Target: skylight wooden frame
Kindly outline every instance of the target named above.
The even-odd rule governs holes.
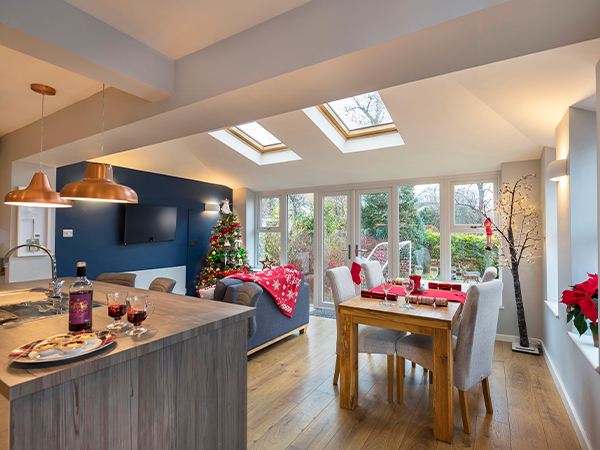
[[[398,132],[396,125],[393,123],[368,127],[356,130],[348,130],[342,121],[328,104],[322,104],[315,106],[340,134],[346,140],[371,137],[383,134]]]
[[[288,150],[288,147],[282,143],[263,146],[244,132],[236,127],[231,127],[226,129],[226,131],[250,147],[262,154],[270,153],[279,151]]]

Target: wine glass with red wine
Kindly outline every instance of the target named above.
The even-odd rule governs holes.
[[[147,295],[139,295],[135,296],[127,296],[127,320],[134,325],[134,328],[127,331],[126,334],[132,336],[143,334],[149,330],[141,327],[142,322],[150,317],[154,311],[154,307],[153,303],[147,301],[148,297]],[[151,310],[147,310],[149,306]]]
[[[108,315],[113,319],[113,323],[107,325],[107,329],[112,330],[118,330],[129,326],[130,325],[122,321],[122,317],[126,314],[126,299],[129,293],[125,292],[115,292],[107,294],[108,311]]]

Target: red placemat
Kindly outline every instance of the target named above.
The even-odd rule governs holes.
[[[450,301],[454,301],[462,303],[464,305],[466,297],[466,293],[462,292],[455,291],[435,290],[426,290],[422,293],[413,293],[412,295],[428,297],[444,298]],[[392,286],[389,292],[395,294],[399,296],[406,296],[405,292],[403,288],[399,286]],[[383,290],[381,286],[379,286],[367,292],[371,292],[382,295],[381,296],[383,299]]]

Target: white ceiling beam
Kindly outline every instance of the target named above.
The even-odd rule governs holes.
[[[61,0],[3,0],[0,4],[0,44],[87,77],[107,84],[151,102],[155,102],[169,97],[174,91],[174,62],[146,45],[115,29]]]
[[[249,30],[201,51],[204,56],[194,55],[187,66],[187,57],[176,62],[176,92],[172,97],[151,105],[127,95],[107,91],[106,153],[115,153],[301,109],[334,99],[385,88],[593,39],[600,38],[600,4],[595,0],[514,0],[469,14],[358,50],[358,42],[344,49],[348,53],[319,62],[326,54],[318,51],[319,40],[310,38],[315,26],[313,15],[306,15],[301,11],[297,20],[304,23],[304,37],[298,34],[301,27],[291,34],[280,31],[293,26],[293,20],[285,17],[321,0],[314,1],[273,19],[280,27],[271,26],[271,34]],[[48,161],[55,157],[56,165],[67,164],[65,153],[89,152],[98,130],[88,134],[90,115],[97,110],[97,100],[87,99],[48,117],[48,135]],[[30,134],[26,127],[4,136],[1,140],[5,148],[23,148],[23,157],[36,153],[33,146],[24,145]],[[373,0],[370,14],[388,18],[388,6],[393,12],[397,2]],[[359,7],[362,0],[323,0],[323,4],[337,1],[340,8],[357,8],[364,17],[370,10]],[[286,56],[281,54],[287,46],[267,41],[286,41],[293,54]],[[324,41],[321,46],[331,46],[329,57],[339,43]],[[249,60],[241,52],[253,49],[253,59]],[[296,39],[305,39],[306,47],[303,53]],[[428,7],[449,2],[429,0]],[[373,29],[377,23],[372,18],[364,21]],[[294,52],[301,62],[294,66]],[[281,58],[282,66],[275,64]],[[379,39],[391,37],[380,35]]]

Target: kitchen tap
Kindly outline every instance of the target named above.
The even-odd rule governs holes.
[[[28,244],[23,244],[15,247],[10,250],[6,254],[3,259],[2,266],[6,268],[8,267],[11,254],[20,248],[27,247],[33,247],[43,251],[51,258],[52,281],[49,285],[49,291],[45,294],[50,298],[61,298],[61,290],[64,280],[59,283],[57,279],[56,266],[56,260],[55,256],[49,249],[44,246],[33,243]]]

